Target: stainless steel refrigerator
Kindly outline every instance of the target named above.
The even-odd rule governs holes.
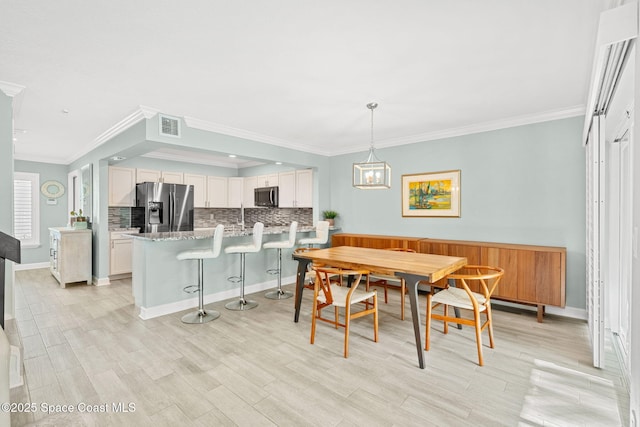
[[[171,184],[152,182],[147,182],[136,185],[136,207],[144,209],[144,228],[140,231],[148,233],[155,232],[184,231],[193,231],[194,216],[193,185]]]

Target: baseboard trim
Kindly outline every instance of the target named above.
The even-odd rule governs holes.
[[[12,345],[10,349],[10,367],[9,374],[10,384],[10,388],[18,387],[24,385],[24,381],[22,369],[23,363],[22,353],[19,347]]]
[[[101,286],[110,285],[111,283],[109,279],[109,277],[104,278],[100,278],[93,276],[92,279],[92,284],[96,286]]]
[[[49,262],[40,262],[40,263],[18,264],[14,264],[13,266],[13,270],[16,271],[29,270],[45,268],[49,268],[50,264]]]
[[[110,281],[123,279],[132,278],[132,273],[123,273],[121,274],[108,275]]]
[[[153,318],[178,312],[198,307],[198,297],[194,297],[172,303],[149,307],[139,307],[139,317],[144,320],[152,319]],[[208,304],[233,298],[239,296],[239,290],[238,288],[205,295],[204,298],[204,304]],[[277,278],[245,287],[245,295],[249,295],[255,293],[274,288],[277,286]],[[282,283],[290,283],[295,282],[296,276],[282,277]]]

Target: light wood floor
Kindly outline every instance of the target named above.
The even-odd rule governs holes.
[[[431,350],[426,353],[426,370],[418,369],[411,320],[399,321],[399,292],[390,292],[391,303],[380,305],[380,342],[374,343],[370,316],[353,321],[349,360],[342,357],[343,331],[319,323],[315,345],[309,345],[311,293],[306,291],[299,323],[293,323],[293,300],[275,301],[252,295],[261,305],[247,312],[227,311],[222,302],[209,306],[223,313],[218,320],[202,325],[182,325],[179,313],[145,321],[139,319],[132,300],[130,279],[99,287],[73,284],[62,290],[46,270],[16,271],[16,320],[6,324],[11,342],[22,340],[26,386],[12,389],[12,402],[36,402],[38,412],[13,414],[12,425],[101,426],[249,426],[272,425],[295,426],[458,426],[481,425],[565,426],[584,425],[612,426],[628,424],[628,397],[612,348],[608,349],[606,370],[592,368],[586,323],[547,315],[544,323],[537,323],[533,312],[495,311],[496,349],[484,348],[485,367],[478,367],[473,331],[469,327],[442,335],[439,322],[435,322]],[[63,413],[48,415],[40,411],[43,405],[108,405],[108,413]],[[112,403],[135,404],[135,412],[115,413]]]

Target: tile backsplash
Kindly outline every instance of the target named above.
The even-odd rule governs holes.
[[[109,229],[111,230],[119,228],[125,228],[138,227],[144,220],[144,208],[128,207],[108,207],[108,219]]]
[[[301,225],[313,225],[313,213],[312,208],[245,208],[245,224],[250,227],[256,222],[261,222],[267,225],[288,225],[295,220]],[[200,228],[213,227],[220,223],[227,225],[236,224],[240,221],[240,208],[196,208],[194,215],[194,228]]]
[[[313,225],[313,208],[245,208],[245,224],[250,227],[256,222],[262,222],[266,225],[288,225],[295,220],[301,225]],[[195,208],[194,213],[194,228],[202,228],[213,227],[220,223],[227,225],[236,224],[240,221],[240,208]],[[110,230],[121,228],[137,227],[144,222],[144,208],[116,207],[109,207],[108,214]]]

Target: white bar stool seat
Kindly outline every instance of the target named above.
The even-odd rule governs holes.
[[[319,245],[323,245],[327,243],[329,234],[329,221],[319,221],[316,226],[316,236],[311,238],[304,238],[300,239],[298,243],[301,245],[309,245],[310,248],[315,244]]]
[[[214,310],[204,311],[203,271],[203,259],[209,259],[216,258],[220,255],[224,231],[224,225],[218,224],[215,229],[213,239],[213,244],[211,249],[198,249],[180,252],[176,258],[179,260],[198,260],[198,285],[192,285],[184,288],[185,292],[193,293],[198,291],[199,295],[199,305],[197,311],[184,315],[181,319],[183,323],[192,324],[201,324],[211,321],[220,317],[220,313]]]
[[[255,253],[261,250],[264,225],[258,221],[254,225],[252,234],[253,239],[252,244],[231,246],[225,248],[225,253],[229,254],[234,253],[240,253],[240,276],[232,276],[227,279],[234,282],[240,282],[240,290],[241,292],[239,300],[230,302],[225,305],[226,308],[230,310],[246,310],[254,308],[259,304],[255,301],[245,299],[244,291],[245,285],[245,257],[246,253]]]
[[[293,293],[289,291],[283,291],[281,286],[282,254],[282,249],[287,249],[292,248],[295,244],[296,235],[298,224],[295,220],[290,225],[289,232],[289,236],[288,240],[277,241],[273,242],[267,242],[262,246],[266,249],[277,249],[278,264],[276,269],[267,270],[267,273],[272,274],[278,274],[277,283],[277,289],[266,293],[264,297],[271,299],[286,299],[292,297]]]

